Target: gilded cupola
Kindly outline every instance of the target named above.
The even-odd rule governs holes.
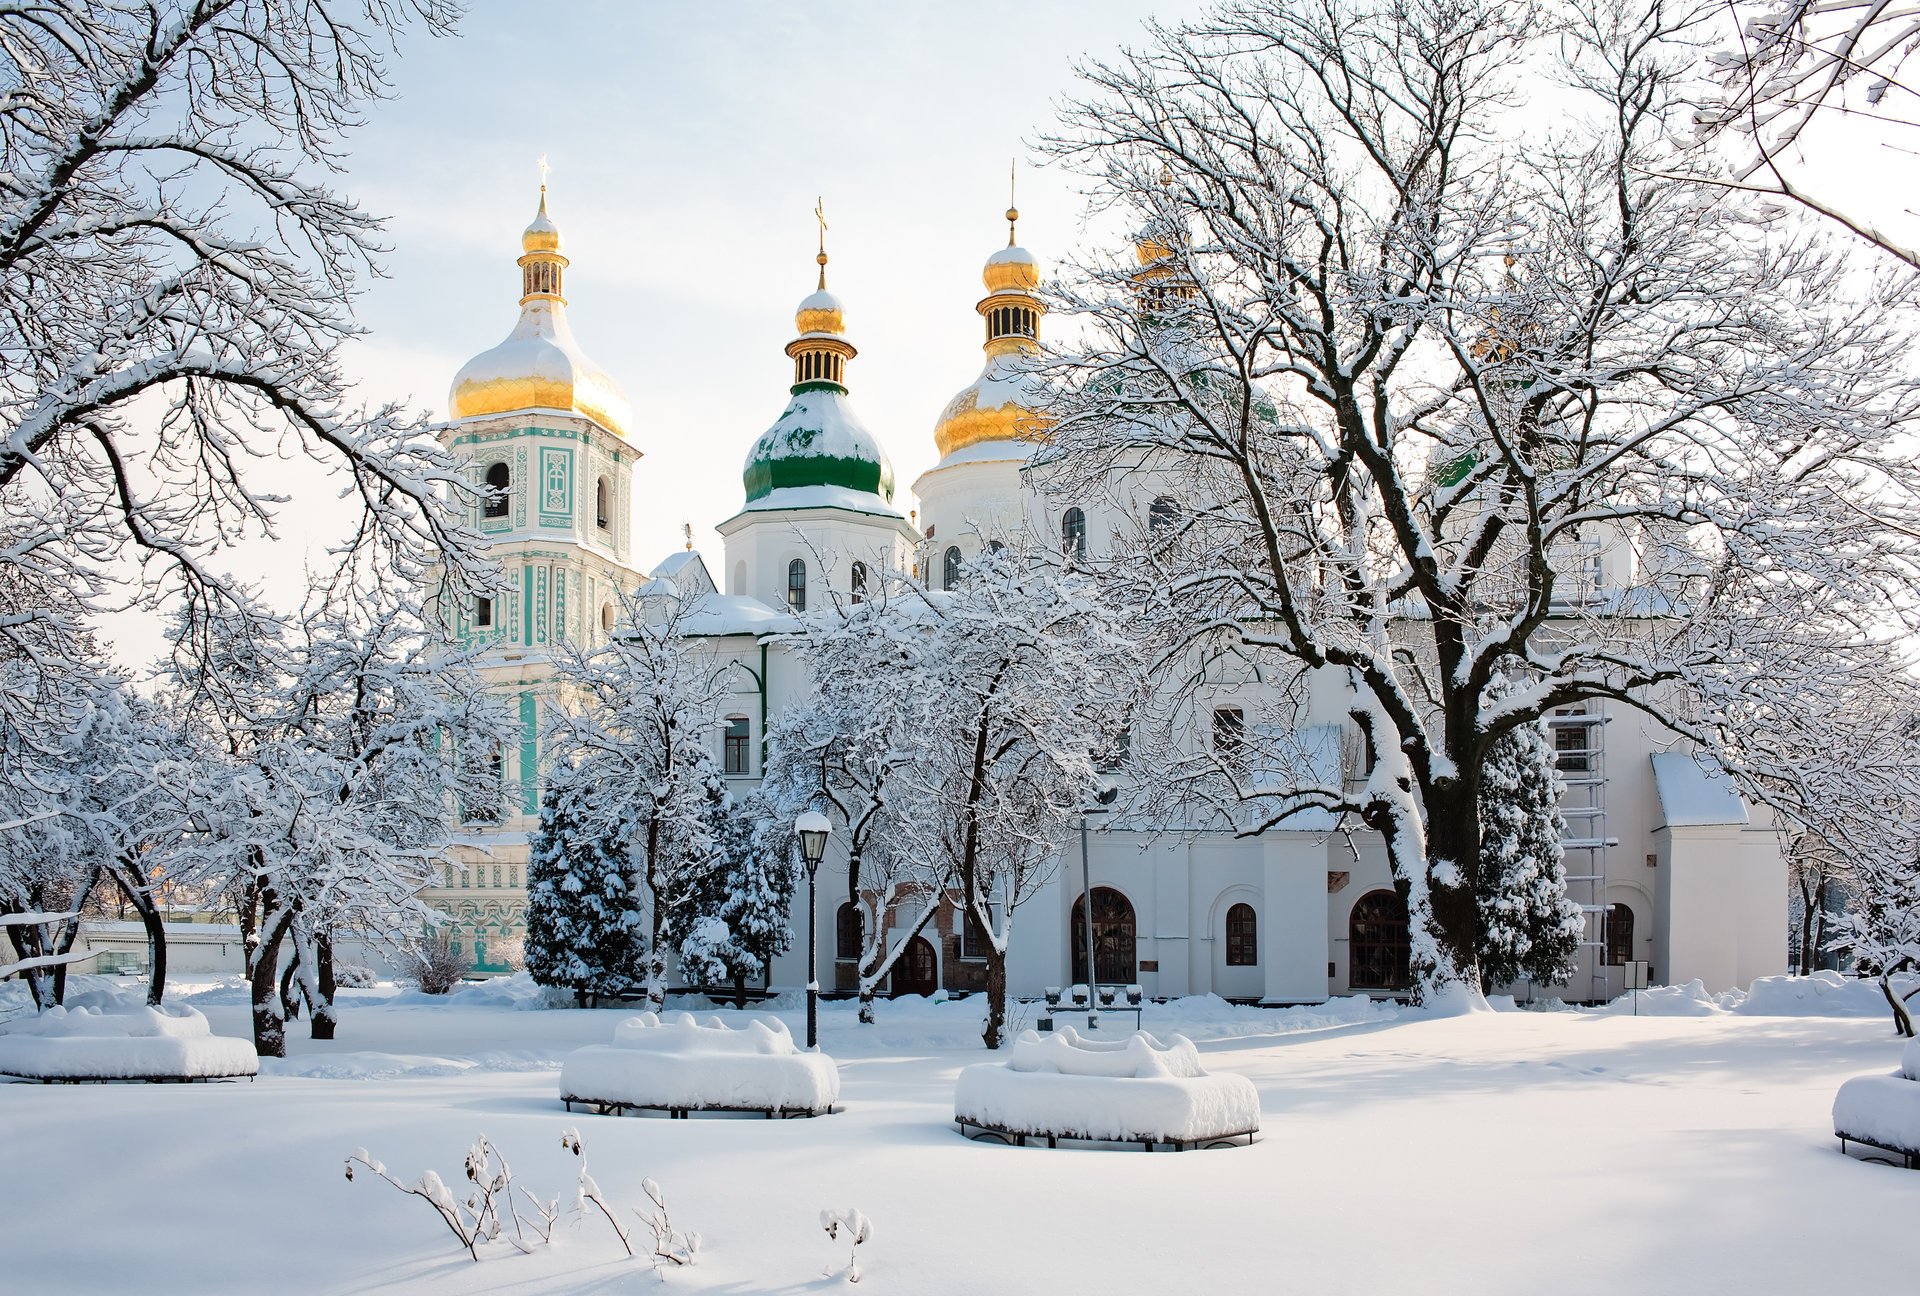
[[[935,442],[943,459],[981,444],[1031,442],[1049,423],[1040,410],[1040,386],[1025,366],[1026,359],[1039,351],[1039,325],[1048,308],[1037,292],[1042,272],[1035,256],[1016,242],[1018,209],[1010,206],[1005,215],[1009,225],[1008,244],[988,257],[981,276],[988,295],[975,305],[985,325],[986,362],[979,376],[948,403],[935,426]],[[1009,454],[1024,458],[1024,452],[1009,447]]]
[[[507,340],[473,358],[456,374],[449,397],[450,415],[457,419],[530,410],[550,410],[582,416],[621,436],[627,435],[631,417],[628,402],[614,381],[585,355],[572,333],[565,314],[564,273],[570,262],[562,252],[561,232],[548,214],[546,185],[542,183],[537,214],[522,234],[520,317]]]

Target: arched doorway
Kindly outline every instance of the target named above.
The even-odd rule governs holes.
[[[1119,890],[1097,886],[1091,891],[1095,982],[1105,984],[1131,984],[1137,980],[1135,912],[1130,902]],[[1075,982],[1085,983],[1087,926],[1084,898],[1075,898],[1071,917],[1072,977]]]
[[[892,996],[911,995],[931,996],[938,987],[938,970],[935,952],[931,944],[923,937],[914,937],[893,966],[890,979]]]
[[[1366,894],[1355,903],[1349,918],[1349,987],[1355,989],[1404,990],[1411,985],[1410,964],[1409,920],[1405,902],[1396,889],[1382,889]]]

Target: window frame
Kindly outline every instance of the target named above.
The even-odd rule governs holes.
[[[807,591],[806,586],[807,576],[805,560],[799,558],[792,558],[787,567],[787,587],[786,596],[788,609],[793,612],[805,612],[807,605]]]
[[[1259,967],[1258,932],[1258,914],[1254,906],[1246,901],[1237,901],[1228,907],[1224,920],[1225,965],[1229,967]],[[1241,930],[1236,931],[1236,923],[1240,924]]]
[[[722,737],[723,745],[723,774],[730,776],[751,776],[751,723],[747,716],[729,716],[725,718]]]
[[[507,518],[511,513],[512,469],[505,460],[495,460],[484,469],[482,478],[485,494],[482,501],[481,516],[484,521]],[[496,470],[500,480],[496,481]]]

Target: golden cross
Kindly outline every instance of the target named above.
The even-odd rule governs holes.
[[[817,197],[816,206],[814,214],[818,223],[820,241],[819,250],[824,253],[824,235],[828,228],[828,224],[823,212],[823,198]]]

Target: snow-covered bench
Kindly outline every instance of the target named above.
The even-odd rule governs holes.
[[[1899,1069],[1891,1074],[1853,1077],[1841,1085],[1833,1104],[1834,1130],[1844,1153],[1851,1142],[1899,1156],[1904,1167],[1920,1170],[1920,1038],[1906,1044]]]
[[[142,1004],[129,1006],[50,1008],[39,1014],[10,1021],[0,1031],[0,1073],[50,1084],[120,1081],[181,1082],[250,1077],[258,1073],[257,1053],[250,1040],[213,1035],[203,1014],[189,1007],[166,1004],[156,1008]]]
[[[772,1118],[829,1114],[839,1093],[839,1073],[832,1057],[797,1049],[785,1025],[777,1019],[752,1019],[736,1030],[716,1016],[702,1024],[689,1013],[671,1014],[665,1021],[650,1011],[618,1023],[611,1045],[589,1046],[569,1054],[563,1063],[559,1090],[569,1112],[578,1104],[603,1114],[639,1110],[666,1111],[671,1118],[684,1119],[689,1112],[757,1112]]]
[[[1163,1143],[1177,1150],[1251,1140],[1259,1127],[1259,1100],[1254,1085],[1243,1076],[1207,1074],[1191,1041],[1176,1034],[1165,1044],[1138,1030],[1122,1040],[1092,1040],[1064,1026],[1051,1034],[1025,1031],[1015,1041],[1006,1062],[978,1064],[962,1069],[955,1089],[955,1119],[963,1134],[1024,1146],[1029,1138],[1044,1138],[1051,1148],[1061,1139],[1139,1144],[1148,1151]]]

